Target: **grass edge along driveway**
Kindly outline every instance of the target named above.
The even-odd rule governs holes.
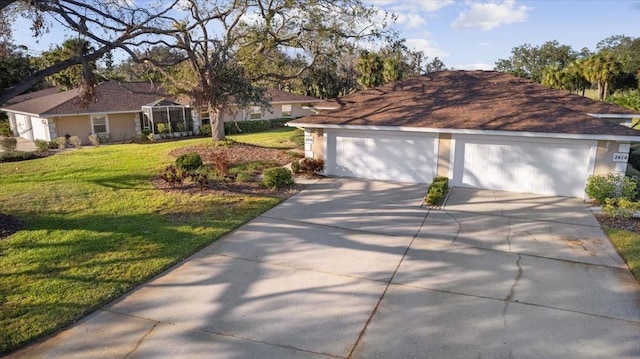
[[[237,195],[226,196],[167,193],[154,188],[149,181],[174,159],[166,155],[174,148],[209,143],[211,139],[201,138],[167,143],[113,145],[67,151],[47,158],[17,163],[0,163],[0,212],[17,216],[27,224],[24,229],[0,242],[0,354],[8,353],[71,324],[190,255],[279,203],[280,199],[274,197]],[[234,140],[275,147],[294,147],[288,140],[292,130],[285,129],[266,134],[232,136]]]

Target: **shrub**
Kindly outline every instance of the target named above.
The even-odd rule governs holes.
[[[181,155],[176,158],[175,164],[178,169],[189,172],[190,171],[194,171],[202,167],[203,163],[201,158],[199,154],[195,152],[192,152]]]
[[[631,199],[635,198],[637,190],[637,180],[620,174],[609,173],[605,175],[595,175],[589,176],[585,190],[586,193],[600,204],[605,204],[607,199],[616,199],[620,198]]]
[[[270,120],[248,120],[246,121],[225,122],[224,126],[225,130],[225,134],[230,135],[242,133],[251,133],[267,131],[273,128]]]
[[[304,149],[304,130],[300,129],[295,129],[292,134],[290,138],[291,141],[295,143],[297,148],[300,149]]]
[[[433,205],[439,205],[443,201],[448,189],[448,178],[446,177],[438,176],[434,178],[434,179],[428,189],[427,194],[425,198],[426,203]]]
[[[158,123],[156,126],[157,132],[162,135],[169,133],[170,128],[169,127],[166,123]]]
[[[274,128],[278,128],[285,127],[286,123],[292,120],[292,118],[280,118],[276,119],[271,119],[271,128],[276,129]]]
[[[301,161],[300,165],[301,165],[300,171],[303,172],[313,174],[318,172],[322,172],[324,169],[324,161],[321,159],[305,158]]]
[[[227,177],[229,174],[229,162],[225,154],[221,153],[214,153],[210,158],[213,169],[216,175],[222,177]]]
[[[71,136],[69,139],[69,143],[76,148],[80,148],[81,146],[81,141],[79,137],[77,136]]]
[[[301,171],[302,166],[300,162],[298,161],[293,161],[291,165],[291,169],[294,174],[300,173]]]
[[[624,198],[612,199],[614,198],[607,198],[603,207],[602,208],[603,213],[608,216],[612,217],[621,218],[625,218],[636,217],[640,210],[640,202],[632,201],[628,199]]]
[[[238,172],[235,178],[236,181],[239,182],[251,182],[253,179],[253,175],[251,172],[243,171],[243,172]]]
[[[56,149],[58,148],[58,144],[56,140],[52,140],[48,142],[48,148],[51,149]]]
[[[35,142],[36,148],[41,152],[47,152],[49,149],[49,142],[44,140],[38,139]]]
[[[11,151],[9,152],[4,152],[0,153],[0,162],[12,162],[28,160],[38,158],[40,157],[31,152],[15,151]]]
[[[640,150],[636,149],[632,149],[632,150],[629,155],[629,159],[628,162],[634,169],[639,170],[640,170]]]
[[[207,188],[209,185],[209,181],[210,169],[206,167],[203,166],[192,172],[189,175],[189,176],[193,182],[197,184],[201,189]]]
[[[207,136],[212,136],[211,125],[207,124],[204,125],[200,126],[199,131],[200,135]]]
[[[9,136],[12,134],[11,131],[8,118],[2,118],[0,115],[0,136]],[[3,114],[1,111],[0,114]]]
[[[94,146],[99,146],[100,144],[100,138],[98,135],[94,134],[93,134],[88,137],[90,144]]]
[[[264,176],[263,181],[264,186],[270,189],[276,189],[293,184],[293,180],[291,171],[283,167],[267,168],[263,173]]]
[[[14,137],[2,137],[4,138],[0,138],[0,148],[1,148],[6,151],[11,152],[15,151],[17,146],[17,139]]]
[[[180,170],[173,165],[169,165],[164,170],[160,177],[166,182],[172,186],[177,184],[181,184],[188,175],[185,171]]]
[[[67,140],[66,136],[64,137],[60,137],[56,138],[56,141],[58,149],[65,149],[67,144]]]
[[[109,143],[111,140],[111,134],[109,133],[100,133],[102,134],[97,134],[98,138],[100,143]]]

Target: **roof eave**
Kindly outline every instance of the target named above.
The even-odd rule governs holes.
[[[624,142],[640,142],[640,130],[637,136],[616,135],[608,134],[580,134],[558,133],[523,131],[480,130],[474,129],[433,128],[419,127],[376,126],[368,125],[347,125],[325,124],[318,124],[299,122],[292,123],[291,122],[284,124],[290,127],[311,128],[336,129],[361,130],[373,130],[424,133],[446,133],[468,135],[487,135],[500,136],[523,137],[536,137],[591,140],[610,140]]]

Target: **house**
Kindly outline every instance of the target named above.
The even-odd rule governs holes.
[[[252,120],[266,120],[286,118],[296,119],[295,118],[312,115],[314,112],[310,109],[313,105],[324,101],[324,100],[314,97],[297,94],[277,89],[267,89],[265,96],[271,107],[265,108],[261,106],[250,106],[246,108],[241,108],[234,106],[224,112],[221,117],[224,122],[228,122]],[[205,119],[204,123],[208,123]]]
[[[586,180],[591,174],[625,173],[631,143],[640,142],[640,132],[619,124],[627,119],[640,117],[640,113],[547,87],[503,73],[486,71],[442,71],[408,79],[352,94],[317,106],[334,109],[292,121],[287,124],[305,129],[305,156],[325,160],[325,171],[327,175],[411,182],[430,183],[436,175],[448,177],[454,186],[576,197],[583,197]]]
[[[123,141],[132,139],[147,131],[154,134],[185,132],[198,132],[200,125],[209,121],[202,118],[200,111],[193,111],[188,105],[190,99],[173,99],[157,85],[144,82],[130,82],[106,81],[96,86],[94,100],[86,106],[81,105],[78,89],[57,93],[50,89],[46,91],[19,96],[0,109],[8,114],[11,128],[15,136],[22,137],[31,141],[38,139],[49,141],[63,135],[79,136],[83,144],[88,144],[90,135],[95,134],[108,137],[113,141]],[[313,113],[305,106],[322,101],[317,98],[293,94],[285,91],[272,89],[267,92],[272,108],[253,107],[242,109],[233,108],[223,114],[223,120],[230,121],[300,117]]]
[[[8,114],[13,135],[33,141],[37,139],[48,141],[64,135],[78,136],[83,144],[89,143],[88,137],[93,134],[108,135],[112,141],[129,140],[141,134],[144,129],[155,133],[160,122],[175,129],[181,122],[186,129],[192,122],[189,107],[172,100],[156,85],[143,82],[129,82],[107,81],[97,85],[95,89],[95,99],[85,106],[80,101],[78,89],[32,97],[24,101],[8,105],[0,109]]]

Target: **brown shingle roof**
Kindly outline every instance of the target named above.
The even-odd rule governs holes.
[[[35,114],[44,116],[89,113],[137,112],[141,110],[141,106],[151,103],[168,95],[157,85],[141,82],[128,82],[108,81],[95,86],[95,99],[85,107],[80,104],[77,89],[67,91],[29,100],[6,107],[7,110]]]
[[[614,105],[592,100],[560,90],[551,89],[536,83],[503,73],[484,71],[443,71],[408,79],[352,94],[332,101],[319,104],[319,106],[334,105],[339,109],[291,121],[294,124],[385,126],[414,127],[440,129],[471,130],[516,131],[549,133],[636,136],[640,133],[611,121],[592,117],[587,113],[640,115],[636,112]]]
[[[315,97],[303,95],[296,94],[289,92],[277,89],[268,89],[266,95],[270,102],[275,103],[292,102],[290,103],[297,102],[319,102],[324,100]]]
[[[57,93],[58,89],[54,87],[50,87],[45,89],[27,93],[13,97],[7,101],[5,105],[15,104],[21,102],[40,97],[46,96]]]

